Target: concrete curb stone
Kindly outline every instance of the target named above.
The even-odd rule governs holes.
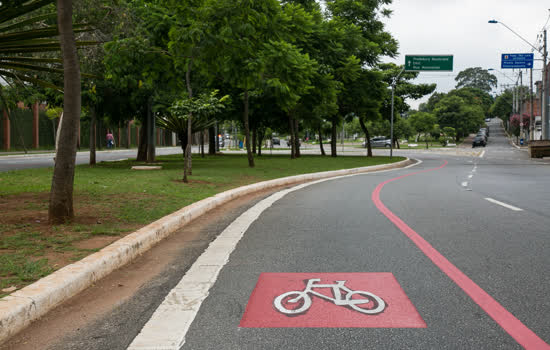
[[[145,252],[161,240],[203,214],[236,198],[266,189],[298,183],[339,176],[401,168],[413,163],[408,157],[407,159],[396,163],[291,176],[257,183],[237,188],[220,193],[187,206],[152,223],[126,236],[95,253],[75,263],[66,266],[28,286],[5,297],[0,300],[0,344],[52,309],[85,289],[98,280],[128,263]]]

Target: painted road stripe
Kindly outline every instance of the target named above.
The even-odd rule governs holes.
[[[127,349],[132,350],[179,350],[185,342],[185,337],[203,302],[209,294],[209,290],[214,284],[221,270],[228,261],[230,255],[250,225],[267,209],[275,202],[291,192],[319,183],[363,174],[354,174],[324,179],[299,185],[273,194],[260,202],[242,214],[234,221],[215,239],[195,262],[176,286],[171,290],[146,324]]]
[[[471,179],[473,176],[473,174],[471,174],[467,176],[469,177],[467,178]]]
[[[514,211],[523,211],[523,209],[507,204],[491,198],[484,198],[488,201],[499,205]]]
[[[467,187],[468,186],[468,182],[464,181],[466,182],[463,182],[461,183],[462,187]]]
[[[525,349],[543,349],[550,350],[550,345],[540,338],[473,281],[447,259],[395,214],[386,207],[380,199],[380,192],[385,185],[391,182],[413,175],[440,169],[446,166],[449,162],[445,161],[443,165],[437,168],[425,170],[408,174],[402,176],[387,180],[379,184],[373,192],[371,199],[379,210],[410,239],[421,251],[453,281],[498,324]]]
[[[483,150],[479,156],[479,158],[483,158],[485,154],[486,151],[484,149],[484,152]]]

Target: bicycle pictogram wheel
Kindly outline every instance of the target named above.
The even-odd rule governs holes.
[[[377,314],[381,312],[385,309],[385,302],[379,297],[371,293],[363,291],[354,291],[346,295],[346,300],[351,308],[359,312],[367,314]],[[360,299],[352,299],[354,295],[364,297]]]
[[[275,298],[273,303],[276,309],[280,312],[291,315],[294,314],[299,314],[308,310],[312,303],[311,297],[305,292],[294,291],[290,291],[282,294]]]

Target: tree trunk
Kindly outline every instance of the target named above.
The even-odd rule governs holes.
[[[205,130],[204,130],[200,132],[201,144],[201,158],[204,158],[205,156],[204,146],[205,138]]]
[[[319,142],[321,154],[323,156],[327,155],[324,149],[323,142],[322,133],[322,129],[320,126],[318,131],[319,133]]]
[[[331,135],[332,139],[331,140],[331,157],[337,157],[337,126],[335,117],[332,121],[332,126]]]
[[[208,131],[209,147],[208,154],[211,155],[215,155],[216,153],[216,131],[214,127],[214,126],[210,127],[209,127]]]
[[[254,127],[252,130],[252,153],[255,154],[256,154],[256,150],[257,132],[257,127]]]
[[[59,36],[63,59],[64,81],[64,120],[61,127],[59,145],[56,155],[51,187],[49,207],[49,222],[53,224],[60,224],[74,218],[73,197],[73,192],[77,139],[80,119],[81,103],[81,83],[79,61],[77,54],[72,23],[72,0],[57,0],[57,13]]]
[[[191,159],[192,129],[192,114],[189,114],[188,118],[187,133],[187,143],[185,151],[184,172],[183,182],[188,184],[188,173],[190,174]],[[187,66],[186,77],[186,84],[188,92],[188,97],[192,100],[193,94],[190,78],[191,76],[192,63],[194,60],[190,59]]]
[[[148,131],[147,124],[147,118],[145,118],[144,122],[143,122],[141,127],[139,130],[139,136],[138,151],[136,161],[141,162],[146,162],[147,160],[147,155],[148,143],[147,138],[148,140],[147,129]]]
[[[244,90],[244,106],[243,119],[245,131],[245,141],[247,153],[249,167],[251,167],[251,168],[255,166],[254,161],[253,155],[251,151],[250,138],[249,115],[249,99],[248,90]]]
[[[300,149],[300,140],[298,135],[299,129],[299,123],[298,119],[294,118],[294,125],[295,123],[294,132],[294,142],[295,154],[296,158],[299,158],[301,156]]]
[[[152,96],[150,96],[148,100],[147,107],[147,128],[148,130],[147,135],[148,135],[147,140],[147,163],[151,163],[155,162],[156,154],[156,137],[155,118],[154,114],[152,110],[153,106]]]
[[[290,156],[291,154],[291,159],[295,159],[296,157],[295,145],[294,138],[295,140],[294,132],[294,128],[295,126],[292,115],[291,113],[288,114],[289,122],[290,137],[289,144],[290,142],[291,151]]]
[[[367,157],[372,157],[372,149],[371,145],[369,132],[367,127],[366,126],[366,125],[362,119],[363,118],[359,118],[359,120],[360,126],[363,131],[365,135],[366,142],[367,148]]]
[[[265,133],[266,129],[264,128],[260,128],[258,135],[257,143],[258,149],[258,156],[261,156],[262,154],[262,144],[265,137]]]
[[[177,136],[180,142],[182,150],[182,156],[185,161],[185,155],[187,144],[187,132],[179,134]]]
[[[90,156],[89,165],[95,165],[96,163],[96,122],[97,118],[95,108],[91,105],[90,112],[90,131],[89,129],[90,134],[89,138]]]

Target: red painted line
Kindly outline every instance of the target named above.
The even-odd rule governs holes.
[[[445,161],[445,163],[437,168],[420,171],[408,174],[385,181],[379,184],[372,194],[372,200],[378,209],[409,238],[413,241],[418,248],[437,266],[463,290],[476,303],[511,336],[525,349],[550,349],[550,345],[540,338],[473,281],[447,259],[402,220],[385,206],[380,199],[380,192],[385,185],[391,182],[420,173],[438,170],[446,166],[449,162]]]

